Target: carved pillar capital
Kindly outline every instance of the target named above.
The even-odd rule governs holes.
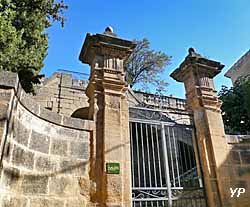
[[[214,85],[213,79],[217,74],[221,72],[221,71],[224,66],[219,62],[205,58],[199,55],[189,55],[185,59],[181,65],[171,74],[171,77],[180,82],[184,82],[186,91],[187,105],[188,109],[192,110],[196,109],[200,107],[204,107],[211,110],[220,111],[221,102],[218,98]]]

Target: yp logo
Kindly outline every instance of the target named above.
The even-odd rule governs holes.
[[[234,188],[236,189],[230,188],[231,196],[231,198],[235,196],[235,194],[238,198],[240,195],[241,194],[245,193],[245,188]],[[236,194],[237,192],[237,196]]]

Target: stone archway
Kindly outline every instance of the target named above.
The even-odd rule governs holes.
[[[89,109],[89,107],[82,107],[84,108],[80,108],[76,110],[72,113],[71,117],[76,118],[84,119],[88,119]]]

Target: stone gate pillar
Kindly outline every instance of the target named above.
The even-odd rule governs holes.
[[[219,168],[226,159],[228,150],[225,138],[224,126],[220,109],[221,103],[217,95],[214,85],[213,78],[221,71],[224,66],[220,63],[203,57],[195,52],[193,48],[190,48],[188,55],[178,68],[171,74],[171,77],[180,82],[184,82],[185,86],[187,102],[187,108],[193,112],[199,154],[201,162],[201,167],[203,172],[205,188],[208,201],[209,207],[222,207],[224,202],[223,193],[223,185],[222,183],[223,173]]]
[[[104,34],[87,35],[79,58],[84,63],[91,65],[91,72],[86,93],[89,98],[89,118],[95,120],[96,128],[92,142],[90,170],[90,176],[92,180],[92,188],[91,201],[99,206],[131,206],[131,173],[130,146],[128,118],[128,105],[125,94],[127,89],[124,77],[124,61],[131,53],[136,44],[129,41],[118,38],[108,26]]]

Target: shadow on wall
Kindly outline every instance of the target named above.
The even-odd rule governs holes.
[[[1,98],[0,103],[1,108],[0,113],[2,118],[0,128],[1,138],[1,174],[0,183],[1,195],[0,206],[20,206],[24,207],[28,202],[31,206],[35,206],[39,203],[48,206],[84,206],[89,200],[89,164],[90,142],[94,125],[93,121],[76,119],[57,114],[43,108],[39,105],[28,95],[21,88],[16,74],[5,72],[0,72],[0,94]]]

